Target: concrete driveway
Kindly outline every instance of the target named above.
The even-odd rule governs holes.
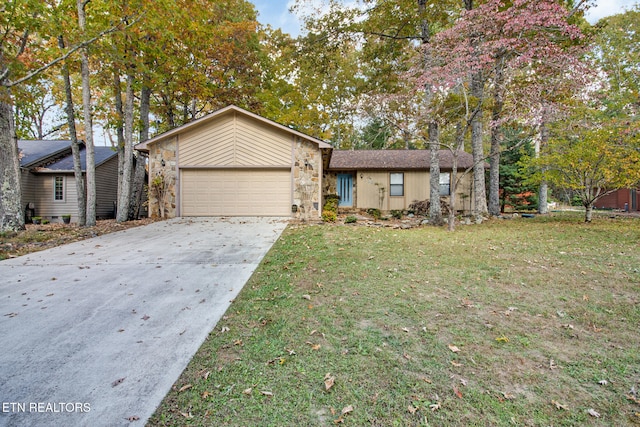
[[[0,262],[0,426],[113,426],[144,425],[175,381],[286,226],[286,220],[269,218],[200,218],[170,220],[107,235]]]

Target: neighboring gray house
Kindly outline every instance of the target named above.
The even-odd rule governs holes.
[[[70,141],[62,140],[18,140],[21,172],[22,200],[25,211],[25,220],[28,224],[32,216],[38,216],[56,222],[61,222],[62,215],[71,215],[72,222],[77,222],[77,196]],[[118,165],[117,154],[111,147],[95,147],[96,179],[97,206],[96,213],[98,218],[113,218],[115,206],[117,198]],[[83,146],[81,150],[81,162],[83,173],[86,173],[86,151]]]

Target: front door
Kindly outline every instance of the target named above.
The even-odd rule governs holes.
[[[353,207],[353,176],[350,174],[341,174],[343,173],[337,175],[337,193],[340,197],[339,204],[340,207]]]

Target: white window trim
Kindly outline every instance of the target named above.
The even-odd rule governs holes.
[[[390,185],[389,186],[389,196],[392,197],[404,197],[405,195],[405,187],[404,172],[390,172],[389,177],[389,181]],[[391,190],[393,185],[399,186],[400,185],[402,186],[402,194],[398,195],[393,195]],[[394,175],[400,175],[402,178],[402,182],[401,184],[393,184],[391,183],[392,179],[390,178]]]
[[[56,203],[64,203],[66,199],[66,190],[65,192],[66,184],[66,177],[64,176],[58,175],[53,177],[53,201]],[[62,186],[62,198],[57,200],[56,195],[56,185],[58,178],[61,178]]]
[[[449,172],[441,172],[439,178],[439,192],[440,196],[450,196],[451,194],[451,173]],[[448,192],[445,194],[443,194],[442,189],[442,185],[444,184],[448,185]],[[447,177],[447,181],[443,182],[443,177]]]

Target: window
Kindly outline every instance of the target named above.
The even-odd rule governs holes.
[[[450,181],[451,177],[449,173],[440,173],[439,179],[440,193],[441,196],[446,196],[450,195]]]
[[[54,201],[63,201],[64,199],[64,177],[62,176],[55,176],[54,179]]]
[[[390,196],[404,196],[404,173],[390,173]]]

